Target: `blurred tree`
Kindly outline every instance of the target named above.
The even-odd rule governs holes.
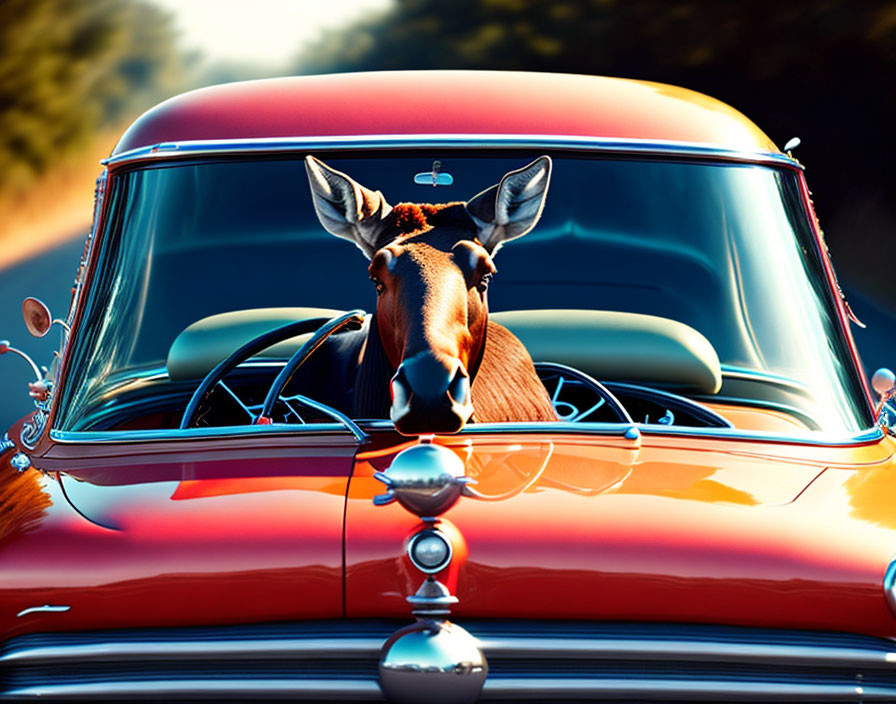
[[[136,0],[5,0],[0,5],[0,191],[8,192],[23,188],[66,153],[78,147],[101,127],[115,123],[175,88],[181,66],[175,35],[169,16],[155,6]]]
[[[819,0],[789,3],[756,0],[723,3],[716,0],[400,0],[390,11],[326,36],[298,58],[298,73],[426,68],[513,69],[611,75],[677,84],[710,94],[744,111],[780,145],[796,134],[804,141],[796,155],[812,167],[810,177],[838,267],[854,280],[863,280],[880,295],[889,294],[890,262],[896,261],[896,238],[892,234],[896,205],[888,196],[896,181],[884,156],[896,153],[896,132],[892,126],[896,97],[892,82],[896,69],[896,2],[879,0]]]

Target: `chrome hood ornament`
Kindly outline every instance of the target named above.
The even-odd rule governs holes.
[[[399,452],[386,472],[376,472],[374,476],[386,485],[388,492],[373,498],[376,505],[385,505],[396,501],[409,512],[419,517],[423,524],[408,541],[407,550],[411,562],[425,577],[418,591],[407,599],[418,621],[397,631],[383,646],[379,667],[380,686],[389,701],[408,704],[423,702],[430,704],[471,704],[477,700],[487,677],[488,666],[478,641],[465,630],[447,620],[451,608],[459,600],[434,576],[450,565],[453,553],[451,538],[438,528],[439,516],[455,505],[462,495],[472,495],[468,487],[474,481],[465,476],[464,463],[454,452],[421,437],[421,443]]]
[[[398,454],[386,472],[375,472],[374,477],[385,484],[388,490],[385,494],[374,497],[374,505],[385,505],[397,500],[406,510],[424,519],[437,517],[453,507],[469,484],[476,483],[465,475],[464,464],[456,454],[443,447],[422,439],[420,444],[409,447]]]

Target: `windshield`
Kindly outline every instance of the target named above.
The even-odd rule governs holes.
[[[724,406],[743,404],[791,412],[805,431],[852,433],[871,423],[800,198],[798,176],[789,170],[749,164],[568,155],[555,153],[551,184],[541,221],[529,235],[506,245],[495,257],[499,272],[488,292],[490,310],[578,309],[647,314],[687,324],[710,341],[721,363],[723,387],[714,397],[699,400]],[[171,342],[190,324],[213,314],[258,308],[292,306],[375,310],[376,295],[367,275],[367,260],[352,244],[324,232],[314,212],[302,158],[252,158],[160,165],[115,175],[110,212],[96,270],[73,347],[56,427],[67,431],[95,428],[117,389],[154,370],[163,374]],[[372,189],[382,191],[390,203],[465,201],[541,153],[505,152],[486,155],[446,151],[421,153],[323,154],[329,164]],[[454,178],[451,187],[415,184],[414,174],[432,171],[435,160]]]

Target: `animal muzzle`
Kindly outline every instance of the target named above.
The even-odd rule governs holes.
[[[391,382],[392,402],[390,416],[397,430],[404,435],[415,435],[435,433],[454,433],[460,431],[473,413],[469,376],[463,364],[458,359],[440,359],[430,354],[419,354],[402,362]]]

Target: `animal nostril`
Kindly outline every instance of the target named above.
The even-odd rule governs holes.
[[[470,400],[470,384],[468,376],[462,365],[459,365],[449,385],[448,392],[454,402],[460,405],[467,405]]]

